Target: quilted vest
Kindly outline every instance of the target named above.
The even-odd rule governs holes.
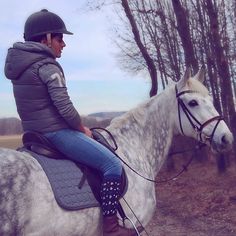
[[[43,83],[39,76],[39,72],[38,71],[40,67],[46,64],[54,64],[60,68],[63,73],[63,71],[60,65],[52,58],[46,58],[30,65],[29,67],[25,69],[17,80],[12,80],[13,86],[13,90],[18,113],[22,121],[23,130],[25,131],[30,130],[44,133],[54,131],[65,128],[69,128],[69,126],[61,116],[56,109],[51,100],[47,90],[47,86]]]

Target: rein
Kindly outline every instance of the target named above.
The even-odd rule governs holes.
[[[114,145],[110,145],[106,140],[105,144],[106,147],[111,150],[116,157],[131,170],[136,174],[142,178],[150,182],[157,184],[165,183],[174,180],[179,176],[185,171],[187,171],[188,166],[190,165],[194,157],[194,155],[192,155],[188,162],[184,165],[182,169],[178,174],[174,176],[169,179],[157,181],[146,177],[140,174],[121,158],[116,152],[118,148],[118,146],[111,132],[104,128],[99,127],[95,127],[90,129],[94,132],[98,130],[100,130],[104,131],[108,134],[111,139]],[[133,226],[136,231],[137,235],[140,235],[135,225],[131,220],[131,219],[127,217],[121,205],[119,203],[118,205],[118,210],[122,219],[123,223],[124,226],[125,224],[125,220],[128,220]],[[148,235],[149,235],[145,228],[142,224],[138,217],[133,210],[127,201],[124,197],[125,196],[122,197],[127,206],[130,210],[138,222],[143,228],[143,231]],[[179,152],[175,152],[168,155],[175,155],[175,154],[187,152],[199,149],[207,145],[199,142],[195,147],[194,149],[187,150]],[[100,132],[99,134],[105,141],[106,139],[105,138]]]
[[[213,137],[218,126],[221,120],[223,120],[223,117],[219,115],[211,118],[203,123],[203,124],[193,115],[184,103],[182,99],[180,98],[183,94],[190,93],[197,93],[197,91],[191,90],[187,90],[180,92],[178,92],[177,88],[177,84],[175,87],[177,102],[178,100],[178,113],[180,128],[183,135],[185,135],[184,132],[182,124],[180,109],[181,108],[184,113],[189,121],[191,125],[197,134],[199,138],[199,141],[195,148],[190,150],[187,150],[180,152],[170,154],[168,155],[173,155],[179,153],[183,153],[189,151],[193,151],[199,149],[200,149],[205,146],[206,146],[206,141],[210,140],[209,141],[211,145],[213,138]],[[140,174],[121,158],[116,152],[118,148],[118,146],[113,136],[107,129],[98,127],[91,128],[91,130],[94,130],[99,129],[105,131],[110,137],[113,143],[113,147],[107,142],[107,146],[120,160],[125,165],[136,174],[146,180],[157,184],[161,183],[165,183],[175,179],[185,171],[186,171],[188,166],[189,166],[193,159],[193,154],[192,156],[188,162],[183,167],[183,168],[178,174],[171,178],[166,180],[161,181],[157,181],[153,179],[148,178]],[[210,136],[207,135],[203,133],[203,129],[209,124],[214,121],[217,121],[212,132]],[[204,134],[205,139],[204,141],[202,136]],[[99,135],[103,136],[102,134]]]
[[[187,167],[189,166],[192,161],[194,156],[192,154],[192,156],[189,161],[185,164],[180,172],[174,176],[168,179],[164,180],[157,181],[146,177],[137,172],[134,168],[133,168],[117,154],[116,151],[118,148],[118,146],[115,140],[115,139],[111,133],[111,132],[104,128],[98,127],[94,127],[90,129],[93,131],[100,130],[104,131],[108,134],[111,139],[113,143],[113,145],[110,145],[107,141],[105,145],[105,146],[112,151],[115,156],[125,165],[136,174],[142,178],[150,182],[152,182],[156,184],[165,183],[174,180],[179,176],[185,171],[187,171]],[[170,153],[169,156],[192,151],[196,150],[200,150],[202,148],[206,146],[206,144],[200,142],[192,149],[176,152]],[[106,140],[104,136],[100,133],[98,134],[102,137],[103,137],[104,140]]]

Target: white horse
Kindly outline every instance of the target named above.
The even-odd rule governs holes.
[[[173,135],[181,133],[185,135],[207,143],[217,152],[228,150],[232,145],[233,137],[227,126],[213,106],[212,100],[202,82],[203,74],[202,70],[191,79],[188,69],[183,78],[177,83],[169,87],[159,95],[154,97],[120,117],[115,119],[108,128],[115,138],[119,147],[117,153],[138,172],[146,177],[154,179],[164,162],[171,144]],[[101,228],[101,212],[99,207],[86,209],[78,211],[66,211],[59,207],[55,200],[48,180],[39,163],[27,153],[21,153],[14,150],[0,149],[0,236],[14,235],[61,236],[97,236],[102,235]],[[129,168],[125,167],[129,183],[129,187],[124,197],[144,227],[149,222],[153,215],[156,205],[155,186],[134,173]],[[120,201],[128,217],[137,225],[136,219],[124,200]]]

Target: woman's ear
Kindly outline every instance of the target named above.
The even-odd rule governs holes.
[[[40,43],[44,44],[49,47],[51,47],[51,42],[52,44],[51,40],[52,41],[51,37],[51,33],[46,34],[41,40]]]

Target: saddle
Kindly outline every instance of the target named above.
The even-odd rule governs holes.
[[[39,133],[31,131],[28,131],[23,134],[22,141],[25,149],[31,152],[44,157],[60,161],[65,160],[68,162],[73,162],[78,168],[82,172],[82,176],[79,182],[78,188],[82,188],[86,180],[89,185],[96,200],[101,204],[100,194],[100,190],[102,182],[102,175],[99,171],[87,166],[77,162],[76,163],[70,160],[53,145],[46,137]],[[115,142],[113,138],[112,139],[114,143],[113,148],[104,137],[98,130],[103,128],[94,128],[91,129],[94,139],[106,147],[115,154],[115,151],[117,147]],[[126,173],[123,168],[122,174],[121,189],[122,189],[121,193],[121,197],[126,193],[128,184]],[[110,135],[112,134],[107,131]]]

